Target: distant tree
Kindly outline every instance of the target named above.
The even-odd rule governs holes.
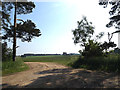
[[[14,25],[7,25],[7,27],[4,27],[3,25],[4,33],[5,33],[3,37],[4,38],[11,40],[9,39],[13,38],[13,61],[15,61],[16,51],[16,47],[17,49],[16,44],[16,37],[21,39],[22,41],[26,41],[30,42],[33,37],[38,37],[42,34],[41,33],[39,29],[36,29],[36,25],[30,20],[24,21],[20,19],[17,19],[22,21],[22,24],[21,22],[17,24],[16,22],[17,18],[16,19],[17,14],[28,14],[32,12],[33,8],[35,8],[35,4],[32,2],[27,2],[28,1],[26,0],[26,2],[3,2],[2,3],[3,7],[2,10],[3,13],[6,9],[7,15],[9,12],[10,14],[14,7]],[[6,17],[5,14],[2,14],[2,17]],[[8,16],[9,18],[9,15]]]
[[[63,52],[63,55],[67,55],[67,52]]]
[[[99,0],[99,5],[103,5],[105,9],[109,4],[112,6],[110,11],[109,12],[110,16],[111,14],[110,21],[106,26],[107,27],[109,27],[107,28],[114,26],[117,30],[118,28],[118,30],[112,33],[112,34],[120,32],[120,13],[119,15],[120,11],[120,0]]]

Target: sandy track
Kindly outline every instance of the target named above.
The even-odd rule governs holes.
[[[120,87],[119,85],[120,81],[119,75],[116,73],[114,73],[98,72],[94,71],[81,69],[75,69],[69,68],[65,66],[54,63],[50,63],[46,62],[45,63],[41,62],[24,62],[29,65],[30,69],[26,71],[25,71],[2,77],[2,84],[3,88],[11,87],[18,88],[18,87],[22,88],[31,88],[29,87],[36,88],[70,88],[95,88],[99,87],[116,88]]]

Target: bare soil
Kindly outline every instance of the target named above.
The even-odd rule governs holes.
[[[29,65],[30,69],[26,71],[16,73],[11,75],[5,76],[2,77],[2,83],[0,83],[2,86],[2,88],[120,88],[120,77],[119,79],[120,74],[116,73],[112,73],[102,72],[88,70],[82,69],[74,69],[58,64],[54,63],[50,63],[46,62],[45,63],[41,62],[24,62]]]

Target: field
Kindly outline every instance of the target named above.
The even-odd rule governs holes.
[[[16,57],[16,62],[9,61],[5,62],[2,62],[2,75],[6,75],[11,74],[17,72],[23,71],[29,69],[29,67],[25,64],[23,63],[26,62],[51,62],[60,64],[74,68],[83,68],[93,70],[105,71],[110,72],[120,72],[120,55],[111,55],[107,57],[94,57],[85,59],[84,57],[80,57],[79,55],[58,55],[54,56],[48,55],[50,56],[36,56],[20,57]]]
[[[78,60],[79,56],[80,55],[66,55],[62,56],[64,55],[59,55],[53,56],[49,55],[51,56],[29,56],[24,58],[20,57],[17,57],[17,59],[19,59],[25,62],[53,62],[65,65],[69,65],[68,64],[77,60]]]
[[[23,57],[25,58],[21,57],[16,57],[16,61],[14,62],[10,60],[11,61],[2,62],[2,75],[4,76],[5,75],[12,74],[16,72],[25,71],[23,70],[27,70],[30,68],[25,64],[23,63],[26,62],[51,62],[58,63],[64,65],[69,66],[69,63],[73,62],[79,58],[79,56],[78,55],[66,56],[60,55],[58,56],[33,56]]]
[[[81,57],[78,55],[70,55],[72,56],[68,55],[68,56],[66,55],[62,56],[64,55],[54,56],[31,56],[24,58],[19,57],[19,59],[23,60],[25,62],[52,62],[61,64],[74,68],[83,68],[93,70],[105,71],[110,72],[120,72],[120,55],[116,54],[112,55],[108,55],[106,58],[105,56],[101,57],[95,57],[87,58]]]

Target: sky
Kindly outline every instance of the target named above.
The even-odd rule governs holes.
[[[32,42],[21,42],[21,40],[17,39],[17,46],[19,46],[19,48],[17,48],[17,55],[21,55],[26,53],[43,54],[62,54],[63,52],[72,53],[78,53],[79,50],[82,49],[79,44],[75,45],[73,39],[72,29],[73,31],[76,27],[77,29],[77,21],[80,21],[84,15],[85,16],[86,16],[88,21],[93,23],[93,26],[95,26],[95,35],[96,35],[101,32],[105,32],[105,34],[103,38],[97,41],[101,42],[108,41],[107,34],[107,32],[112,32],[116,30],[112,27],[113,28],[106,28],[106,24],[109,22],[110,14],[109,16],[110,5],[108,8],[104,8],[98,4],[99,0],[63,0],[65,1],[61,0],[57,1],[58,0],[47,1],[45,2],[41,1],[33,0],[36,6],[32,13],[31,14],[21,15],[17,15],[18,20],[19,19],[23,19],[24,21],[28,19],[32,20],[36,25],[37,28],[39,28],[42,34],[40,37],[35,37],[37,38],[32,39]],[[118,36],[116,33],[111,40],[118,44]],[[9,47],[12,47],[12,43],[9,43]]]

